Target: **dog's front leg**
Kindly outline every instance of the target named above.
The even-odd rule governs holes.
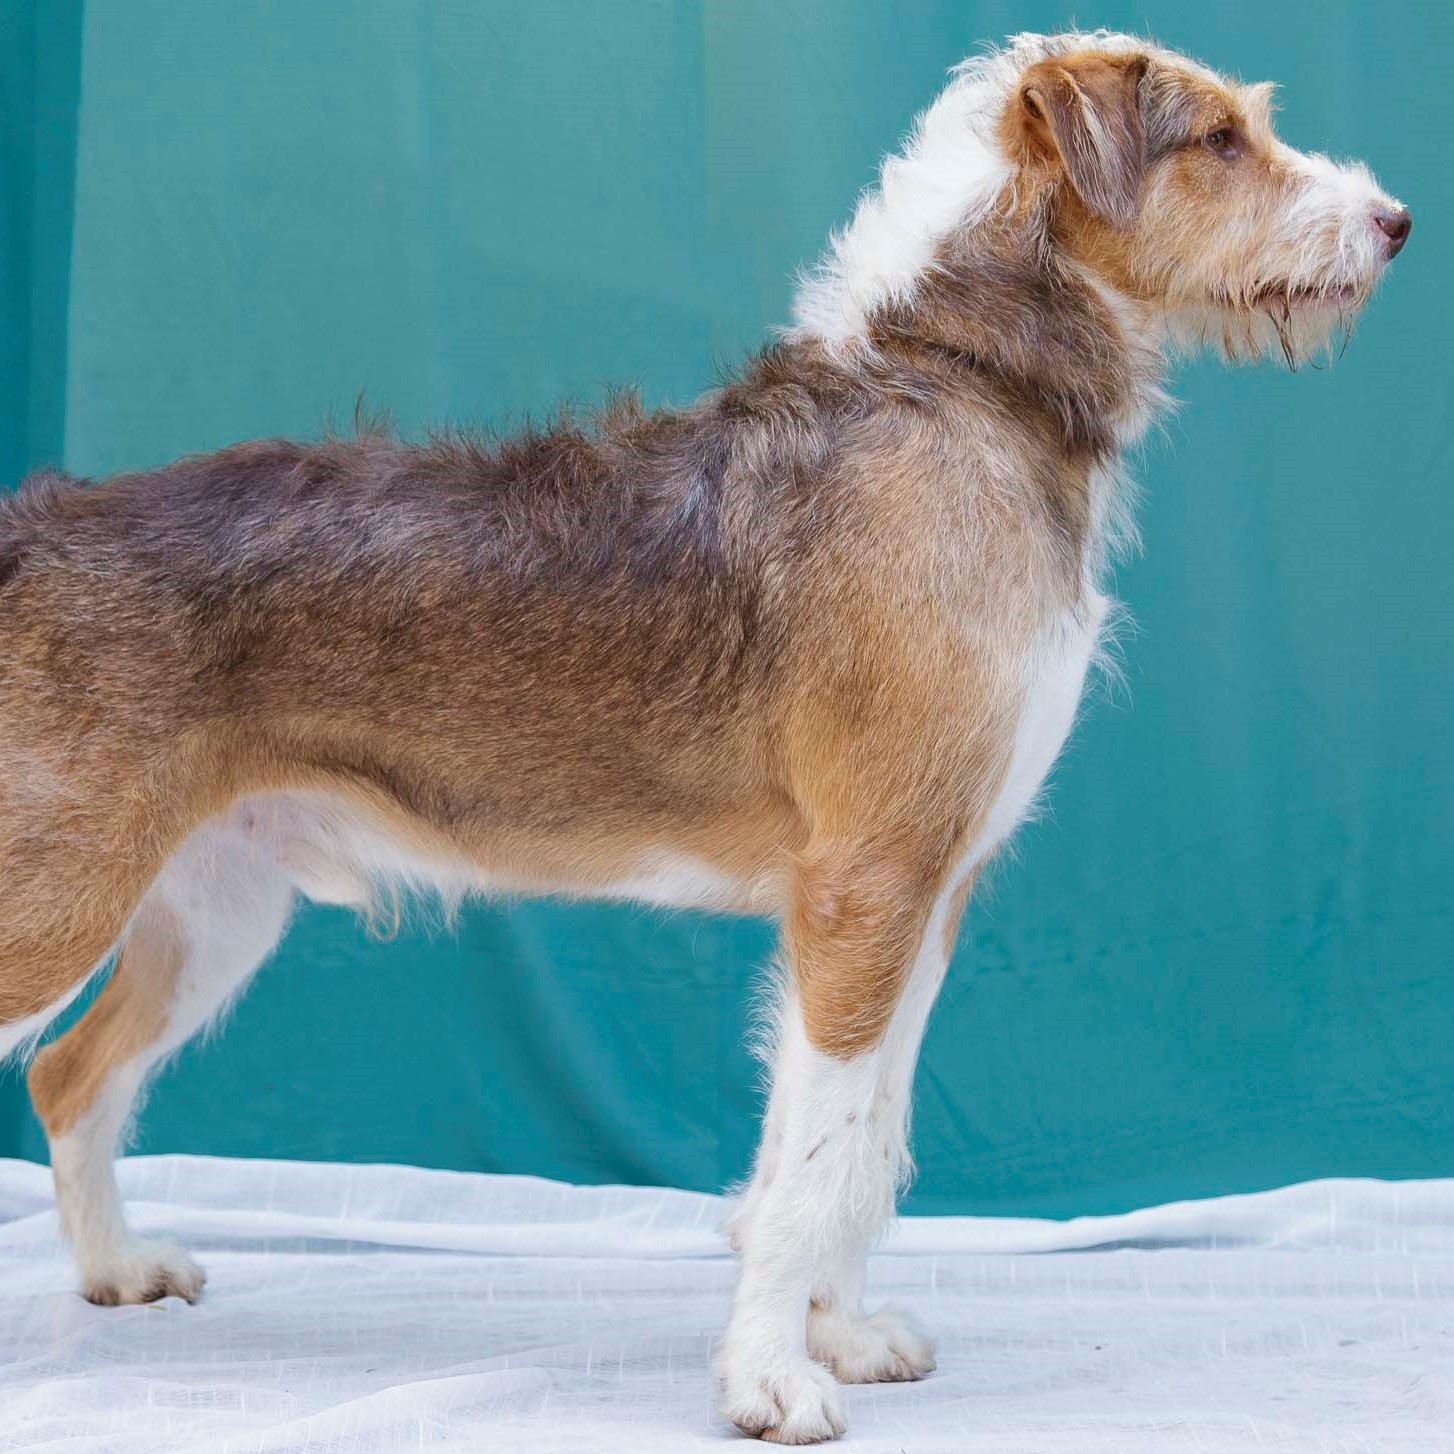
[[[930,1347],[896,1318],[864,1319],[861,1307],[862,1269],[868,1248],[892,1215],[896,1187],[907,1167],[904,1133],[913,1056],[895,1030],[896,1015],[908,1013],[915,1053],[927,1006],[903,990],[914,986],[930,935],[943,939],[941,877],[917,866],[839,850],[802,870],[786,935],[790,977],[776,1053],[767,1146],[738,1229],[743,1266],[717,1368],[723,1412],[745,1433],[784,1443],[811,1443],[844,1432],[840,1395],[827,1362],[851,1379],[917,1377],[933,1365]],[[943,966],[928,977],[936,990]]]
[[[934,1346],[897,1310],[885,1307],[870,1315],[864,1310],[863,1299],[869,1244],[865,1240],[822,1262],[815,1273],[807,1325],[807,1347],[812,1358],[830,1368],[841,1383],[906,1381],[920,1378],[935,1368]],[[967,878],[942,894],[931,915],[917,955],[882,1044],[879,1096],[873,1118],[883,1156],[896,1170],[900,1185],[907,1180],[912,1163],[908,1147],[913,1084],[925,1027],[945,975],[971,881]]]
[[[759,1185],[741,1230],[741,1273],[717,1366],[723,1411],[744,1433],[790,1444],[810,1443],[842,1433],[845,1427],[835,1377],[807,1353],[806,1324],[815,1272],[825,1257],[835,1260],[867,1241],[892,1212],[893,1174],[886,1162],[875,1165],[863,1153],[864,1131],[877,1094],[881,1055],[877,1049],[843,1060],[816,1049],[809,1039],[796,995],[787,1002],[775,1069],[779,1143],[771,1176]]]

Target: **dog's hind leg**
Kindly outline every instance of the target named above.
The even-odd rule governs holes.
[[[959,897],[937,855],[835,847],[801,868],[785,937],[791,977],[775,1059],[770,1132],[775,1140],[740,1227],[742,1270],[718,1364],[723,1411],[743,1432],[789,1444],[830,1438],[844,1428],[832,1369],[850,1380],[915,1378],[933,1366],[932,1349],[899,1319],[865,1319],[861,1306],[862,1268],[870,1245],[892,1215],[896,1189],[908,1170],[906,1131],[909,1085],[920,1034],[942,971],[946,921]]]
[[[171,1294],[195,1300],[203,1283],[203,1272],[177,1248],[136,1238],[126,1224],[113,1166],[115,1152],[149,1072],[226,1005],[281,938],[293,900],[293,883],[267,843],[250,837],[236,826],[217,820],[198,830],[164,867],[126,928],[113,973],[87,1014],[67,1033],[39,1052],[28,1077],[34,1105],[47,1133],[61,1221],[79,1264],[85,1297],[101,1304],[143,1303]]]
[[[95,873],[89,862],[95,847],[62,843],[38,826],[21,832],[14,821],[5,822],[4,782],[0,780],[0,1061],[31,1046],[105,962],[145,884],[130,882],[125,872]]]

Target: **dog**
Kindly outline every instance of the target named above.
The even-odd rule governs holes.
[[[0,506],[0,1052],[29,1046],[101,965],[115,966],[87,1015],[34,1058],[28,1081],[50,1143],[59,1213],[93,1303],[198,1297],[204,1275],[185,1254],[129,1232],[112,1172],[113,1153],[147,1074],[234,997],[281,937],[297,895],[385,914],[402,891],[567,893],[772,914],[781,922],[781,970],[762,1145],[729,1227],[742,1266],[716,1368],[722,1412],[746,1435],[804,1444],[843,1432],[839,1383],[917,1379],[935,1366],[931,1345],[898,1313],[863,1311],[864,1260],[908,1173],[907,1123],[917,1051],[974,878],[1031,807],[1069,731],[1109,614],[1104,570],[1132,535],[1123,457],[1162,406],[1167,357],[1206,345],[1233,359],[1305,359],[1342,341],[1411,224],[1365,168],[1291,150],[1274,136],[1270,85],[1240,85],[1145,40],[1102,32],[1019,38],[961,65],[799,291],[793,324],[726,384],[680,411],[649,412],[623,397],[592,418],[493,442],[458,434],[411,446],[369,430],[316,443],[252,442],[96,484],[42,472]]]

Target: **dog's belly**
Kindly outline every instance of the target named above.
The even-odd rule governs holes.
[[[1090,594],[1078,612],[1068,614],[1046,631],[1031,658],[1028,685],[1007,771],[969,853],[966,871],[985,860],[1013,831],[1017,824],[1030,812],[1074,724],[1089,665],[1098,646],[1110,601],[1099,594]]]
[[[740,879],[700,859],[667,851],[645,855],[638,869],[625,878],[608,882],[592,890],[592,897],[628,900],[666,908],[700,908],[747,912],[774,912],[778,907],[778,886],[766,879],[754,881]]]
[[[435,893],[450,901],[477,894],[562,893],[596,899],[627,900],[666,908],[706,908],[747,912],[775,912],[780,886],[769,877],[740,878],[699,858],[667,849],[649,850],[631,858],[620,873],[603,877],[574,875],[567,870],[546,880],[503,870],[493,872],[462,853],[457,857],[424,854],[376,824],[365,821],[347,802],[319,793],[296,792],[259,795],[242,800],[231,811],[224,829],[238,830],[278,863],[301,893],[316,902],[360,908],[370,905],[378,886],[390,885]]]

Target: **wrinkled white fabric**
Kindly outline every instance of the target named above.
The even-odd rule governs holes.
[[[123,1162],[121,1181],[140,1232],[180,1240],[206,1263],[211,1279],[202,1304],[98,1309],[79,1299],[59,1241],[47,1171],[26,1163],[0,1160],[0,1450],[347,1454],[435,1449],[523,1454],[679,1454],[736,1438],[711,1412],[710,1349],[724,1322],[734,1267],[718,1234],[719,1200],[672,1190],[574,1187],[539,1180],[398,1168],[158,1157]],[[850,1388],[844,1454],[1144,1454],[1315,1451],[1319,1454],[1445,1454],[1454,1447],[1454,1180],[1403,1183],[1335,1181],[1066,1223],[968,1218],[906,1219],[873,1260],[870,1301],[901,1304],[938,1338],[940,1370],[920,1384]]]

